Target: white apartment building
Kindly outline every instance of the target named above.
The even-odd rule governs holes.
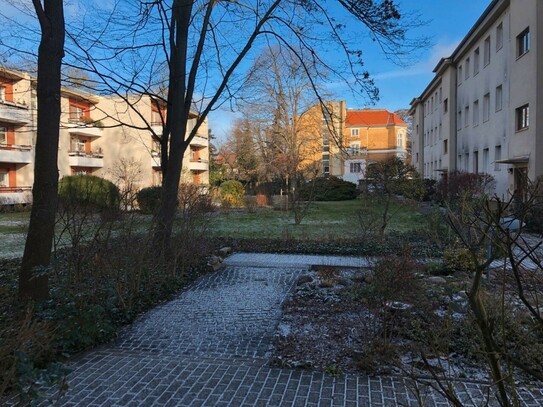
[[[440,61],[434,70],[435,76],[420,96],[412,100],[410,113],[413,117],[413,131],[412,162],[424,177],[438,180],[445,173],[456,170],[477,173],[488,173],[496,179],[496,193],[504,199],[514,192],[523,193],[526,177],[532,180],[543,174],[543,135],[537,125],[543,121],[543,2],[539,0],[493,0],[452,54]]]
[[[58,159],[59,176],[82,174],[91,174],[115,181],[116,170],[122,159],[138,167],[140,174],[138,188],[161,185],[162,177],[160,166],[160,147],[153,137],[153,132],[160,136],[162,132],[162,120],[167,113],[165,108],[148,96],[129,97],[127,101],[120,98],[97,96],[71,89],[63,89],[61,95],[61,114]],[[31,203],[31,191],[34,175],[34,159],[37,121],[35,79],[26,73],[0,69],[0,204]],[[192,141],[183,158],[182,181],[205,185],[209,184],[209,146],[207,121],[205,121]],[[195,125],[196,113],[190,122],[188,132]]]

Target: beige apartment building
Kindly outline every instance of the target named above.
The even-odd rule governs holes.
[[[496,180],[496,192],[500,198],[506,198],[515,192],[522,193],[527,178],[534,180],[543,173],[543,135],[537,125],[543,123],[543,2],[539,0],[493,0],[452,54],[442,59],[434,69],[435,75],[421,95],[412,101],[410,113],[413,117],[413,135],[412,162],[425,177],[438,180],[448,172],[457,170],[492,175]]]
[[[160,167],[160,147],[153,134],[160,136],[162,132],[162,121],[167,113],[165,107],[148,96],[132,96],[125,100],[118,98],[92,95],[71,89],[62,89],[61,116],[58,158],[59,176],[90,174],[113,180],[121,160],[139,169],[141,175],[138,183],[140,188],[159,185],[162,179]],[[31,189],[33,182],[34,147],[36,136],[36,103],[35,80],[26,73],[2,70],[0,74],[0,204],[31,203]],[[207,186],[209,179],[209,151],[208,128],[206,120],[200,128],[196,137],[192,140],[183,160],[183,181]],[[189,132],[196,121],[196,113],[189,126]]]

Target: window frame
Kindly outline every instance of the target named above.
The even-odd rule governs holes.
[[[524,55],[529,52],[531,45],[530,30],[528,26],[527,28],[523,30],[520,34],[518,34],[516,38],[517,54],[517,59],[522,57]]]
[[[524,131],[528,129],[529,127],[529,105],[528,103],[523,105],[516,108],[515,111],[515,128],[516,132]]]
[[[503,22],[501,22],[497,25],[496,30],[496,52],[497,52],[503,48],[503,36],[504,32],[503,27]]]
[[[490,63],[491,57],[491,40],[490,36],[489,36],[485,38],[484,42],[483,61],[483,67],[487,67]]]

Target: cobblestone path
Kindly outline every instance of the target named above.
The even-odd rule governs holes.
[[[63,406],[380,406],[419,405],[412,392],[413,386],[402,378],[372,377],[353,375],[334,377],[324,373],[290,369],[272,368],[267,365],[273,335],[280,316],[280,306],[293,286],[298,276],[312,264],[355,266],[366,265],[367,260],[339,257],[254,254],[235,254],[226,260],[226,270],[205,276],[182,292],[173,300],[150,311],[125,330],[117,341],[88,353],[72,364],[72,372],[69,378],[69,390],[57,404]],[[485,392],[484,386],[458,382],[457,389],[465,405],[470,406],[481,405]],[[521,392],[525,406],[537,406],[543,398],[541,389]],[[425,406],[447,406],[446,400],[431,392],[423,392]]]

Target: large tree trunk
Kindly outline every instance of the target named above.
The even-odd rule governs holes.
[[[170,132],[169,139],[169,145],[162,145],[163,149],[169,147],[168,159],[164,174],[161,203],[155,233],[155,247],[162,253],[168,252],[177,205],[177,197],[182,167],[183,156],[187,146],[185,138],[190,112],[190,102],[192,91],[187,92],[186,81],[187,67],[187,55],[188,33],[193,2],[189,0],[175,0],[172,6],[172,15],[171,22],[169,76],[167,126]]]
[[[61,66],[64,53],[65,26],[62,0],[44,0],[44,5],[38,0],[33,1],[42,32],[38,54],[37,113],[37,131],[33,193],[33,202],[28,233],[19,276],[19,293],[21,297],[40,300],[48,298],[48,278],[45,270],[50,264],[57,200],[58,178],[58,164],[57,166],[61,107]]]

